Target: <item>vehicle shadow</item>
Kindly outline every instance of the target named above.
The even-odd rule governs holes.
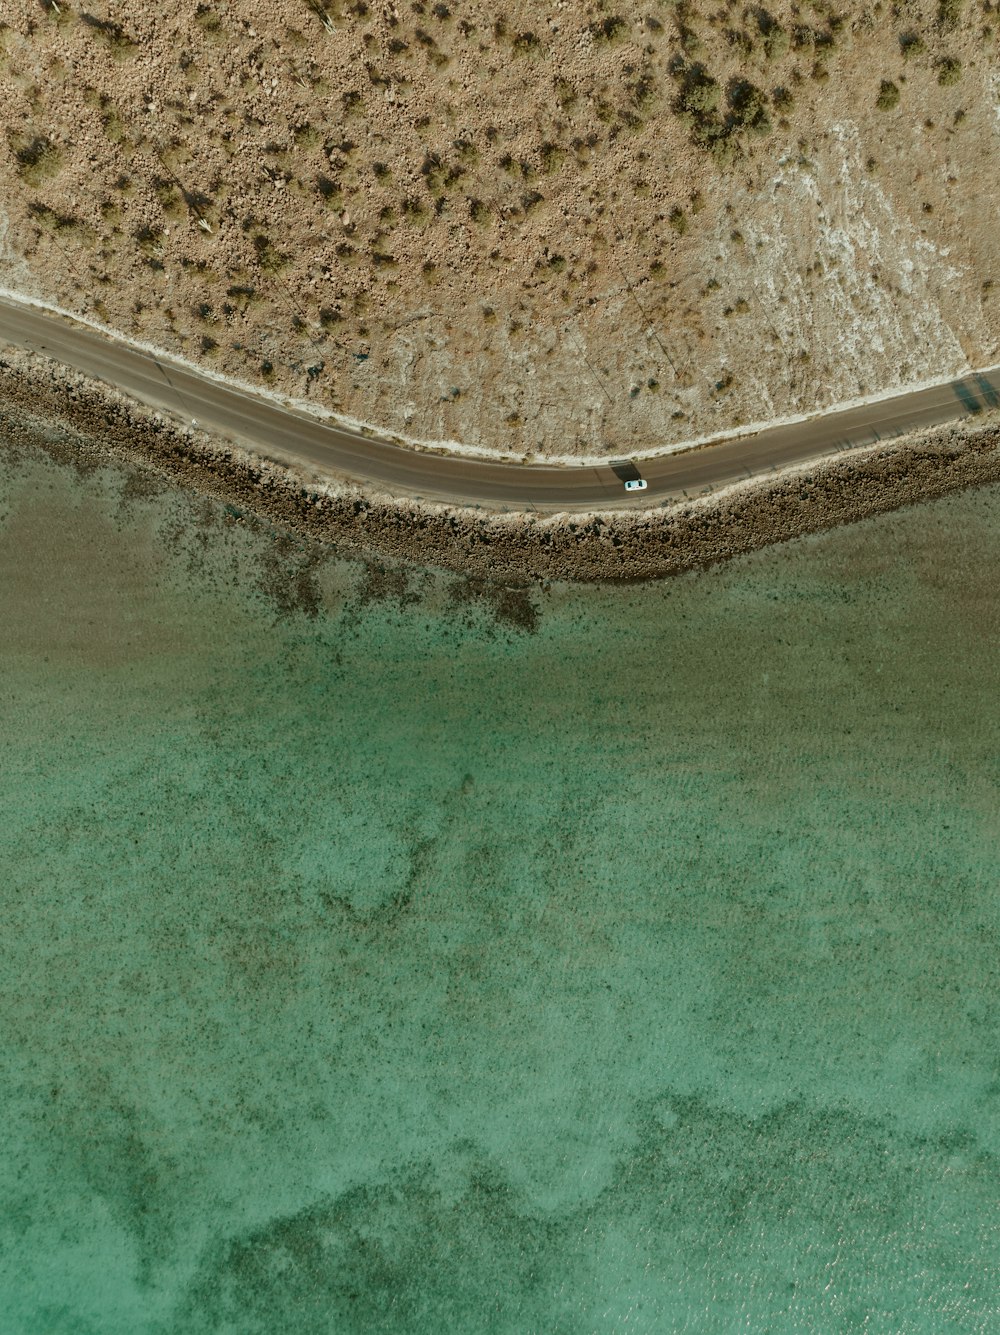
[[[992,409],[1000,406],[1000,392],[990,379],[981,374],[975,377],[976,386],[986,406]]]
[[[976,397],[970,386],[963,381],[952,382],[952,389],[956,397],[968,413],[975,415],[982,412],[982,405]]]
[[[642,476],[634,463],[628,460],[615,460],[609,462],[609,466],[619,480],[623,483],[634,480],[639,480]]]

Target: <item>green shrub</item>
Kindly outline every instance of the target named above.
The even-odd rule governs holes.
[[[771,125],[767,110],[767,99],[763,90],[746,80],[738,80],[731,84],[728,93],[731,120],[735,126],[759,134],[770,133]]]
[[[763,38],[764,51],[766,58],[770,61],[781,59],[788,53],[792,41],[787,31],[776,23],[768,29]]]
[[[63,164],[63,153],[50,139],[43,135],[35,135],[30,137],[9,137],[8,141],[16,161],[19,175],[30,185],[34,186],[57,174]]]
[[[960,62],[952,57],[945,57],[938,64],[938,84],[942,86],[953,86],[961,80],[962,74],[962,67]]]
[[[570,83],[564,78],[558,77],[555,81],[556,100],[561,109],[567,110],[578,100],[578,94]]]
[[[420,199],[409,195],[401,201],[401,211],[404,217],[412,223],[417,223],[426,219],[427,215],[426,207]]]
[[[108,49],[113,59],[121,61],[128,58],[137,50],[136,45],[126,33],[120,24],[109,20],[102,20],[88,13],[81,13],[80,18],[84,25],[90,28]]]
[[[715,112],[721,100],[721,88],[715,79],[699,64],[688,69],[677,104],[679,109],[696,118],[702,118]]]
[[[620,16],[614,15],[603,20],[590,24],[588,30],[596,43],[610,44],[624,39],[627,33],[628,26],[626,20]]]
[[[42,9],[61,26],[70,22],[74,16],[72,11],[67,3],[60,4],[57,0],[41,0]]]
[[[254,249],[261,267],[271,271],[279,271],[288,261],[288,257],[278,250],[267,235],[263,233],[257,233],[253,238]]]
[[[646,74],[639,78],[629,89],[634,104],[639,110],[644,110],[652,104],[656,97],[656,80],[650,75]]]
[[[899,90],[894,82],[882,80],[876,101],[876,105],[879,110],[886,111],[892,110],[898,105],[900,98]]]
[[[342,200],[341,190],[338,184],[327,176],[321,174],[316,177],[316,187],[319,194],[326,204],[331,207],[339,207]]]
[[[511,48],[516,56],[538,56],[542,50],[542,45],[536,34],[530,30],[516,35]]]
[[[151,183],[158,202],[163,212],[169,216],[177,218],[184,215],[184,204],[181,192],[177,185],[171,180],[159,177],[154,177]]]
[[[315,148],[320,143],[320,136],[317,130],[308,123],[301,123],[293,131],[293,138],[296,146],[301,149],[307,150]]]
[[[198,4],[195,14],[195,22],[203,31],[211,33],[217,31],[221,26],[221,20],[216,12],[209,6],[205,4]]]
[[[29,206],[28,212],[42,230],[52,233],[67,231],[72,231],[77,228],[79,224],[77,219],[71,215],[59,213],[43,204],[33,201]]]
[[[754,41],[752,36],[741,29],[728,29],[725,34],[727,41],[742,60],[748,60],[752,58],[754,51]]]
[[[739,156],[738,146],[730,139],[724,137],[720,137],[713,140],[709,146],[709,150],[717,166],[723,169],[730,167],[736,162]]]
[[[339,3],[331,5],[323,3],[319,0],[304,0],[305,5],[329,33],[335,32],[334,21],[342,17]]]
[[[955,28],[961,19],[965,0],[939,0],[938,11],[938,22],[942,28]]]

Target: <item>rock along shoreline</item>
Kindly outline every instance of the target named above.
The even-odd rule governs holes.
[[[335,546],[343,554],[370,560],[406,561],[511,585],[546,579],[582,582],[645,580],[681,574],[796,537],[967,488],[1000,482],[1000,413],[996,411],[731,485],[700,498],[668,503],[656,509],[588,514],[501,513],[393,496],[266,460],[189,428],[39,354],[0,349],[0,423],[7,446],[42,447],[59,460],[92,467],[105,460],[146,468],[222,501],[239,517],[275,525],[307,541]]]

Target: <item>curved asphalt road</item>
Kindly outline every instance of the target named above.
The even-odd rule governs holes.
[[[638,473],[627,467],[527,465],[421,451],[335,426],[207,378],[164,355],[157,357],[55,314],[6,298],[0,298],[0,341],[39,351],[70,367],[104,381],[152,407],[177,415],[272,459],[303,462],[362,483],[372,481],[392,491],[434,499],[509,509],[565,510],[646,506],[684,494],[694,495],[721,484],[919,428],[935,425],[1000,404],[1000,367],[856,408],[829,412],[792,425],[762,429],[758,434],[640,462],[649,490],[625,496],[621,478]]]

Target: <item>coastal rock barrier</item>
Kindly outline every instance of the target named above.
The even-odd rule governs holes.
[[[10,348],[0,350],[0,445],[42,447],[59,459],[89,470],[108,460],[154,471],[224,501],[237,521],[273,526],[308,542],[335,546],[340,553],[370,560],[395,560],[440,568],[514,586],[536,580],[621,581],[663,578],[715,564],[769,545],[970,487],[1000,482],[1000,412],[991,412],[734,484],[695,499],[665,502],[660,508],[561,514],[507,513],[393,496],[263,459],[137,403],[100,382],[71,371],[41,355]]]

